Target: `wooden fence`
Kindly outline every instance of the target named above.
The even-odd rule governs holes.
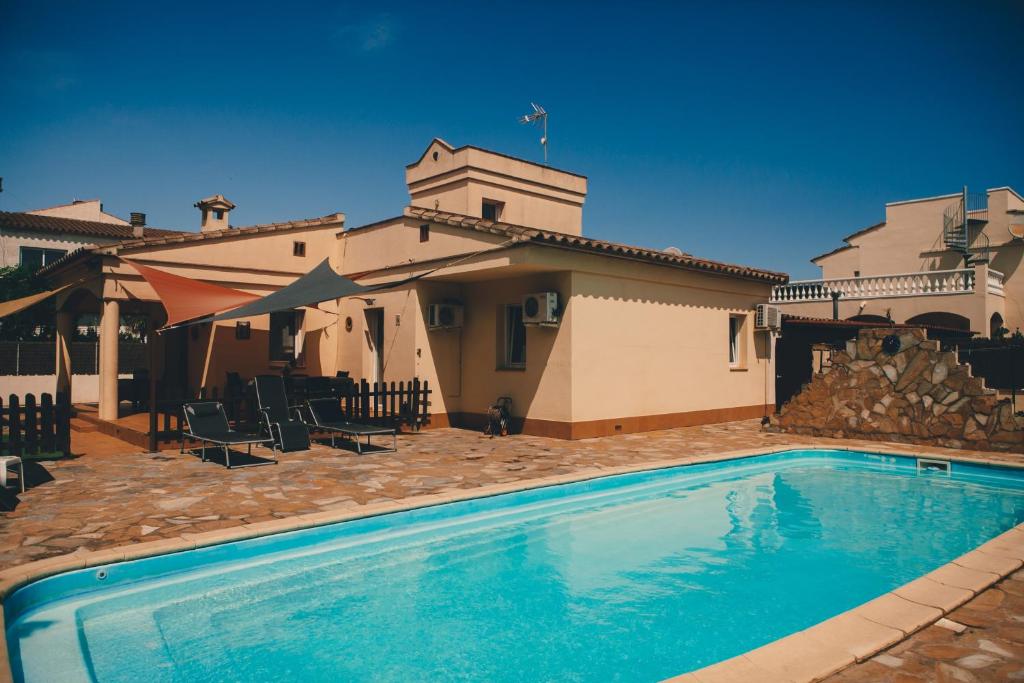
[[[349,390],[342,390],[339,397],[344,411],[348,419],[355,422],[388,423],[405,424],[417,429],[429,423],[430,390],[427,382],[415,378],[408,382],[386,382],[369,384],[365,379],[356,384],[352,384]]]
[[[15,456],[59,453],[66,456],[70,454],[70,401],[67,392],[60,392],[55,403],[50,393],[43,393],[38,403],[34,395],[28,394],[22,399],[15,395],[10,395],[6,405],[0,397],[0,452]]]

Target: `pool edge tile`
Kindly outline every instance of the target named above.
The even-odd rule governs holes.
[[[956,588],[964,589],[976,594],[993,584],[1001,578],[999,574],[989,571],[981,571],[969,568],[950,562],[925,575],[925,578]]]
[[[795,633],[752,650],[742,656],[759,668],[786,680],[813,682],[821,680],[845,668],[856,661],[856,657],[844,648],[829,640],[825,641],[815,639],[809,632],[811,629]]]
[[[905,637],[929,625],[942,617],[944,613],[940,608],[915,602],[890,592],[851,610],[851,612],[880,625],[901,631]]]
[[[841,649],[848,653],[858,662],[864,661],[880,651],[888,648],[904,639],[907,635],[902,630],[882,624],[864,617],[852,610],[831,618],[804,631],[807,637],[823,646]]]
[[[699,683],[750,683],[754,681],[761,683],[796,683],[796,681],[777,672],[769,671],[755,664],[743,655],[738,656],[713,664],[690,673]]]

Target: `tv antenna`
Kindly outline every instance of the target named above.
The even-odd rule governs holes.
[[[548,158],[548,135],[547,128],[548,114],[544,108],[535,103],[530,102],[534,112],[520,117],[519,122],[522,124],[537,124],[543,126],[543,134],[540,141],[544,151],[544,162],[547,166]]]

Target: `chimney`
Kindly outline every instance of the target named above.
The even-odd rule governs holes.
[[[130,224],[132,227],[132,233],[134,238],[144,238],[144,229],[146,222],[146,217],[145,213],[137,212],[131,212],[130,217]]]
[[[201,210],[201,232],[207,232],[227,229],[230,227],[228,214],[236,206],[222,195],[219,194],[199,200],[194,206]]]

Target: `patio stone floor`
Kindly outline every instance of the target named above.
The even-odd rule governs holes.
[[[918,683],[934,681],[965,683],[978,683],[992,681],[1024,681],[1024,570],[1020,570],[948,615],[947,619],[967,628],[961,634],[934,624],[864,663],[850,667],[826,680],[830,683]]]
[[[452,490],[572,473],[579,470],[672,460],[697,460],[727,451],[810,443],[870,449],[884,445],[877,442],[826,439],[763,432],[756,420],[575,441],[518,435],[493,439],[471,431],[438,428],[399,436],[399,453],[356,453],[318,443],[309,451],[281,455],[278,465],[232,469],[174,449],[155,454],[138,453],[135,447],[93,430],[73,431],[75,459],[27,465],[28,492],[0,502],[17,503],[13,511],[0,513],[0,569],[83,549],[93,550],[311,513]],[[832,680],[904,683],[922,680],[1024,680],[1024,570],[981,595],[961,610],[971,629],[962,636],[933,625],[891,649],[886,655],[838,673]],[[915,452],[954,455],[959,452],[903,446]],[[984,457],[1021,462],[1021,456],[993,454]],[[253,455],[266,456],[270,451],[255,449]]]

